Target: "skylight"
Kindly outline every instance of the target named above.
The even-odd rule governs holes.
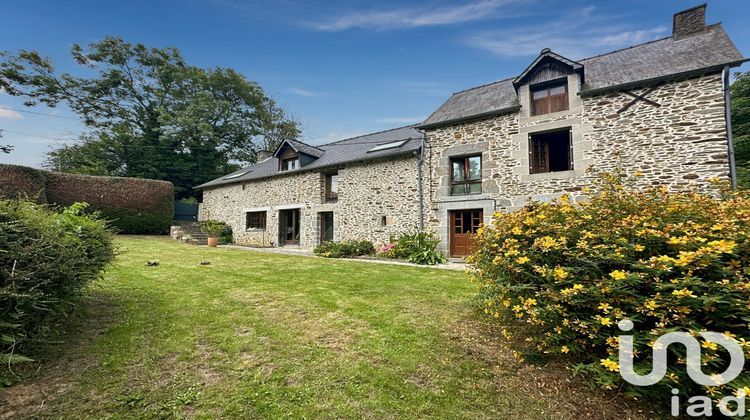
[[[233,174],[226,176],[222,179],[227,180],[238,178],[251,172],[251,170],[247,170],[247,171],[240,172],[235,174]]]
[[[401,146],[407,142],[407,140],[402,140],[398,141],[392,142],[378,145],[369,150],[368,152],[372,152],[384,150],[394,148],[400,147]]]

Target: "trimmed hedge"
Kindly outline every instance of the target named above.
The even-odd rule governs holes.
[[[121,233],[134,234],[163,234],[168,233],[174,213],[174,189],[171,182],[145,179],[83,175],[44,171],[21,166],[9,165],[0,165],[0,198],[29,198],[38,202],[66,206],[79,202],[89,203],[88,211],[96,211]]]
[[[52,328],[61,315],[70,311],[86,285],[99,277],[102,271],[114,258],[115,252],[112,232],[105,222],[94,215],[85,215],[86,204],[77,203],[58,212],[48,206],[21,200],[0,200],[0,361],[4,366],[30,360],[21,355],[31,349],[24,343],[29,339],[42,337]],[[0,387],[10,382],[0,367]]]

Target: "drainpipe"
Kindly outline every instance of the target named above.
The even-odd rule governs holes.
[[[725,65],[722,74],[722,81],[724,93],[725,107],[725,116],[728,146],[730,177],[732,189],[737,189],[737,180],[734,147],[732,133],[731,110],[731,93],[729,80],[730,70],[730,66]]]
[[[422,134],[419,156],[417,163],[418,184],[419,204],[419,228],[420,232],[424,230],[424,208],[423,185],[423,172],[422,167],[424,160],[425,142],[425,138],[426,134],[423,130],[419,130]]]

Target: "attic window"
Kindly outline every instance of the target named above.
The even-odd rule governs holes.
[[[251,170],[246,170],[248,171],[245,171],[234,174],[229,175],[224,177],[223,179],[226,180],[235,179],[247,174],[251,172]]]
[[[298,169],[300,168],[300,163],[299,158],[295,157],[296,158],[282,159],[281,164],[281,171],[288,171]]]
[[[400,147],[408,141],[406,140],[402,140],[398,141],[392,142],[378,145],[370,149],[368,152],[372,152],[390,149]]]
[[[540,115],[567,110],[569,109],[568,100],[568,94],[567,81],[558,82],[545,84],[540,86],[530,87],[532,111],[532,115]]]

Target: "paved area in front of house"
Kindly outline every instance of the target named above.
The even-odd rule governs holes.
[[[415,264],[410,262],[385,259],[363,258],[353,258],[347,260],[355,261],[359,261],[368,263],[398,265],[427,268],[453,270],[462,271],[466,269],[467,265],[463,262],[459,262],[452,259],[446,263],[432,266]],[[316,257],[312,251],[297,247],[252,247],[251,246],[233,245],[219,245],[219,248],[239,249],[249,251],[293,255]]]

